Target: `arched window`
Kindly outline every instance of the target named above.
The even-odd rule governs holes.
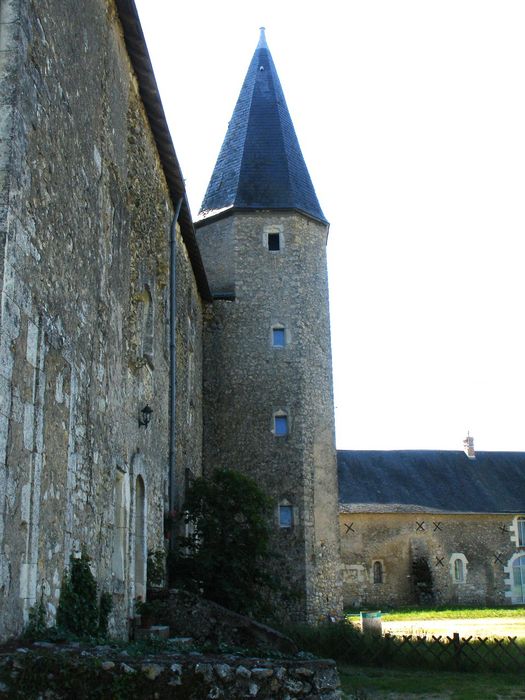
[[[525,603],[525,555],[517,557],[513,562],[512,567],[512,603]]]
[[[135,572],[134,580],[135,582],[135,595],[145,599],[146,589],[146,527],[145,508],[146,504],[144,480],[139,475],[136,480],[135,493]]]
[[[454,559],[454,578],[455,582],[462,583],[464,580],[464,565],[462,559]]]
[[[379,584],[383,583],[383,567],[381,561],[375,561],[373,564],[373,584]]]
[[[462,584],[466,582],[468,561],[466,557],[463,553],[453,553],[450,558],[450,573],[453,583],[458,584]]]

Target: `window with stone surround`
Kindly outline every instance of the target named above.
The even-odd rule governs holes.
[[[381,561],[375,561],[373,564],[373,584],[382,584],[384,576],[383,575],[383,566]]]
[[[450,572],[453,583],[462,584],[466,582],[467,571],[467,567],[468,561],[466,557],[463,553],[453,553],[450,558]]]
[[[282,500],[279,504],[279,527],[285,529],[289,529],[293,528],[294,522],[294,516],[293,507],[291,503],[287,500]]]
[[[272,346],[275,348],[284,348],[286,344],[285,326],[279,324],[275,324],[277,325],[272,326]]]
[[[285,242],[283,232],[283,226],[279,224],[270,224],[264,226],[262,232],[262,242],[264,247],[271,252],[278,252],[283,250]]]
[[[454,578],[455,582],[462,583],[464,582],[464,565],[462,559],[456,559],[454,562]]]
[[[268,245],[268,250],[273,252],[280,251],[281,245],[280,233],[268,233],[267,243]]]
[[[278,411],[274,413],[273,420],[274,424],[273,428],[273,432],[276,437],[283,437],[289,435],[289,425],[288,416],[286,412],[282,411]]]

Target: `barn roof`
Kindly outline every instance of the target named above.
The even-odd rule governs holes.
[[[463,451],[419,450],[372,451],[342,451],[337,452],[340,507],[342,511],[355,512],[427,512],[460,513],[525,513],[525,452],[476,452],[476,459],[469,459]]]
[[[204,218],[220,214],[233,209],[249,210],[258,209],[295,210],[326,223],[301,151],[275,66],[262,29],[260,39],[250,64],[207,190],[198,216]]]

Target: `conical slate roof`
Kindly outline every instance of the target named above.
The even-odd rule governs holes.
[[[230,208],[251,209],[291,209],[300,211],[316,219],[326,222],[304,161],[280,83],[264,34],[264,28],[261,28],[261,36],[247,73],[200,211],[200,218],[208,217]]]

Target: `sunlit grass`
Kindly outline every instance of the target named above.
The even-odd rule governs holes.
[[[467,619],[490,618],[512,618],[525,617],[525,606],[499,607],[440,607],[438,606],[430,608],[410,607],[405,607],[393,610],[386,610],[382,611],[382,619],[385,621],[404,621],[428,619]],[[353,619],[360,614],[358,611],[347,611],[347,617]]]

